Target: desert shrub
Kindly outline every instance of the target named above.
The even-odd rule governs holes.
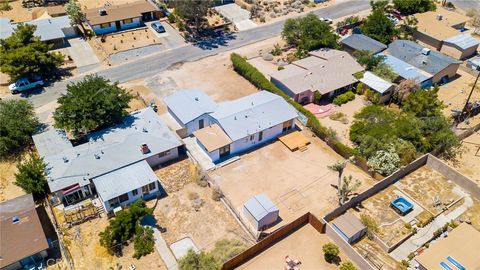
[[[176,18],[175,14],[174,13],[170,13],[167,18],[168,18],[168,22],[171,23],[175,23],[177,19]]]
[[[277,70],[279,71],[285,69],[284,66],[278,66]]]
[[[213,187],[212,192],[212,199],[215,201],[220,201],[220,200],[223,196],[223,194],[219,187]]]
[[[367,236],[369,239],[373,239],[375,232],[376,234],[379,230],[377,222],[370,216],[366,214],[361,214],[361,216],[360,216],[362,224],[366,226],[367,230]]]
[[[314,102],[315,104],[319,104],[322,97],[322,95],[319,91],[315,91],[314,94]]]
[[[342,119],[346,117],[346,115],[344,113],[340,112],[336,112],[332,114],[328,117],[332,120],[337,121]]]
[[[357,91],[355,93],[359,95],[361,95],[364,91],[364,86],[365,86],[364,84],[360,82],[361,83],[358,83],[355,90]]]
[[[282,54],[282,50],[281,46],[277,43],[277,45],[276,43],[271,51],[271,54],[275,56],[278,56]]]
[[[355,94],[351,91],[349,91],[337,96],[333,99],[333,103],[338,106],[340,106],[346,103],[355,99]]]
[[[325,260],[330,263],[334,261],[337,257],[339,253],[339,247],[334,244],[330,242],[323,245],[322,249],[324,254],[324,256]]]
[[[355,270],[357,269],[352,262],[348,261],[345,261],[347,262],[343,262],[340,266],[339,269],[342,270]]]

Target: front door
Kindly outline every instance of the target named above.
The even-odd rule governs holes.
[[[115,23],[117,32],[119,30],[121,30],[121,25],[120,21],[116,21]]]
[[[205,128],[204,127],[204,119],[200,119],[199,122],[199,129]]]

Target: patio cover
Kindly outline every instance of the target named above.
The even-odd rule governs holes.
[[[104,201],[107,201],[138,188],[159,180],[146,161],[143,160],[93,179],[93,182],[96,188],[97,192]]]

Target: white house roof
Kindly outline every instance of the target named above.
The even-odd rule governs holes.
[[[143,160],[98,177],[93,179],[92,180],[98,193],[103,200],[103,201],[107,201],[138,188],[159,180],[146,161]]]
[[[55,143],[53,137],[48,140],[40,139],[42,134],[34,135],[33,139],[40,154],[44,159],[49,169],[48,176],[48,182],[51,192],[57,191],[76,184],[83,186],[89,184],[89,180],[147,158],[180,146],[181,142],[175,135],[160,119],[152,109],[148,108],[134,112],[125,118],[123,123],[88,135],[89,142],[65,150],[52,155],[47,149],[52,149],[49,144]],[[145,143],[151,151],[143,155],[139,147]],[[57,136],[58,142],[63,143],[64,137]]]
[[[213,112],[217,108],[217,104],[206,94],[203,91],[195,89],[188,90],[181,90],[177,91],[171,95],[167,96],[164,101],[167,106],[179,119],[184,124],[186,124],[200,116],[204,114]]]
[[[266,91],[260,91],[260,92],[231,101],[220,103],[216,111],[210,114],[219,124],[228,136],[234,141],[241,139],[250,135],[269,128],[289,120],[295,119],[298,115],[295,109],[290,105],[281,97]]]
[[[40,37],[40,41],[47,41],[57,39],[65,38],[65,35],[62,29],[68,28],[72,27],[70,23],[70,19],[66,16],[58,16],[60,17],[47,18],[34,20],[25,22],[25,24],[35,25],[37,27],[33,35]],[[4,39],[9,37],[13,33],[15,28],[17,24],[12,24],[8,18],[2,17],[0,20],[0,38]]]
[[[270,213],[274,212],[279,211],[278,207],[264,194],[260,194],[253,197],[244,204],[244,208],[254,217],[256,221],[260,221],[262,219]]]
[[[460,35],[455,36],[445,39],[444,41],[455,45],[461,48],[462,49],[467,49],[472,47],[477,46],[480,44],[480,41],[472,37],[471,35],[462,34]]]
[[[393,84],[390,83],[372,73],[373,72],[365,71],[363,78],[359,80],[370,88],[382,94],[391,88]]]
[[[13,27],[11,23],[9,18],[5,17],[0,17],[0,38],[3,39],[8,38],[13,32]]]

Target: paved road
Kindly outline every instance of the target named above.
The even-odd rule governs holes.
[[[103,76],[113,81],[125,82],[131,80],[149,77],[157,74],[165,70],[175,63],[193,61],[209,56],[234,49],[277,36],[281,33],[284,21],[279,21],[274,23],[260,26],[256,28],[225,36],[197,44],[191,44],[157,54],[148,56],[130,61],[124,64],[107,68],[96,73],[100,76]],[[363,11],[370,8],[368,0],[346,0],[334,5],[317,10],[313,13],[317,15],[334,19]],[[51,86],[45,88],[45,91],[41,93],[34,93],[26,97],[33,103],[34,107],[37,108],[56,100],[65,89],[67,83],[81,80],[84,76],[80,75],[67,80],[58,82]]]
[[[455,6],[460,8],[464,10],[473,9],[475,9],[480,10],[480,0],[450,0]]]

